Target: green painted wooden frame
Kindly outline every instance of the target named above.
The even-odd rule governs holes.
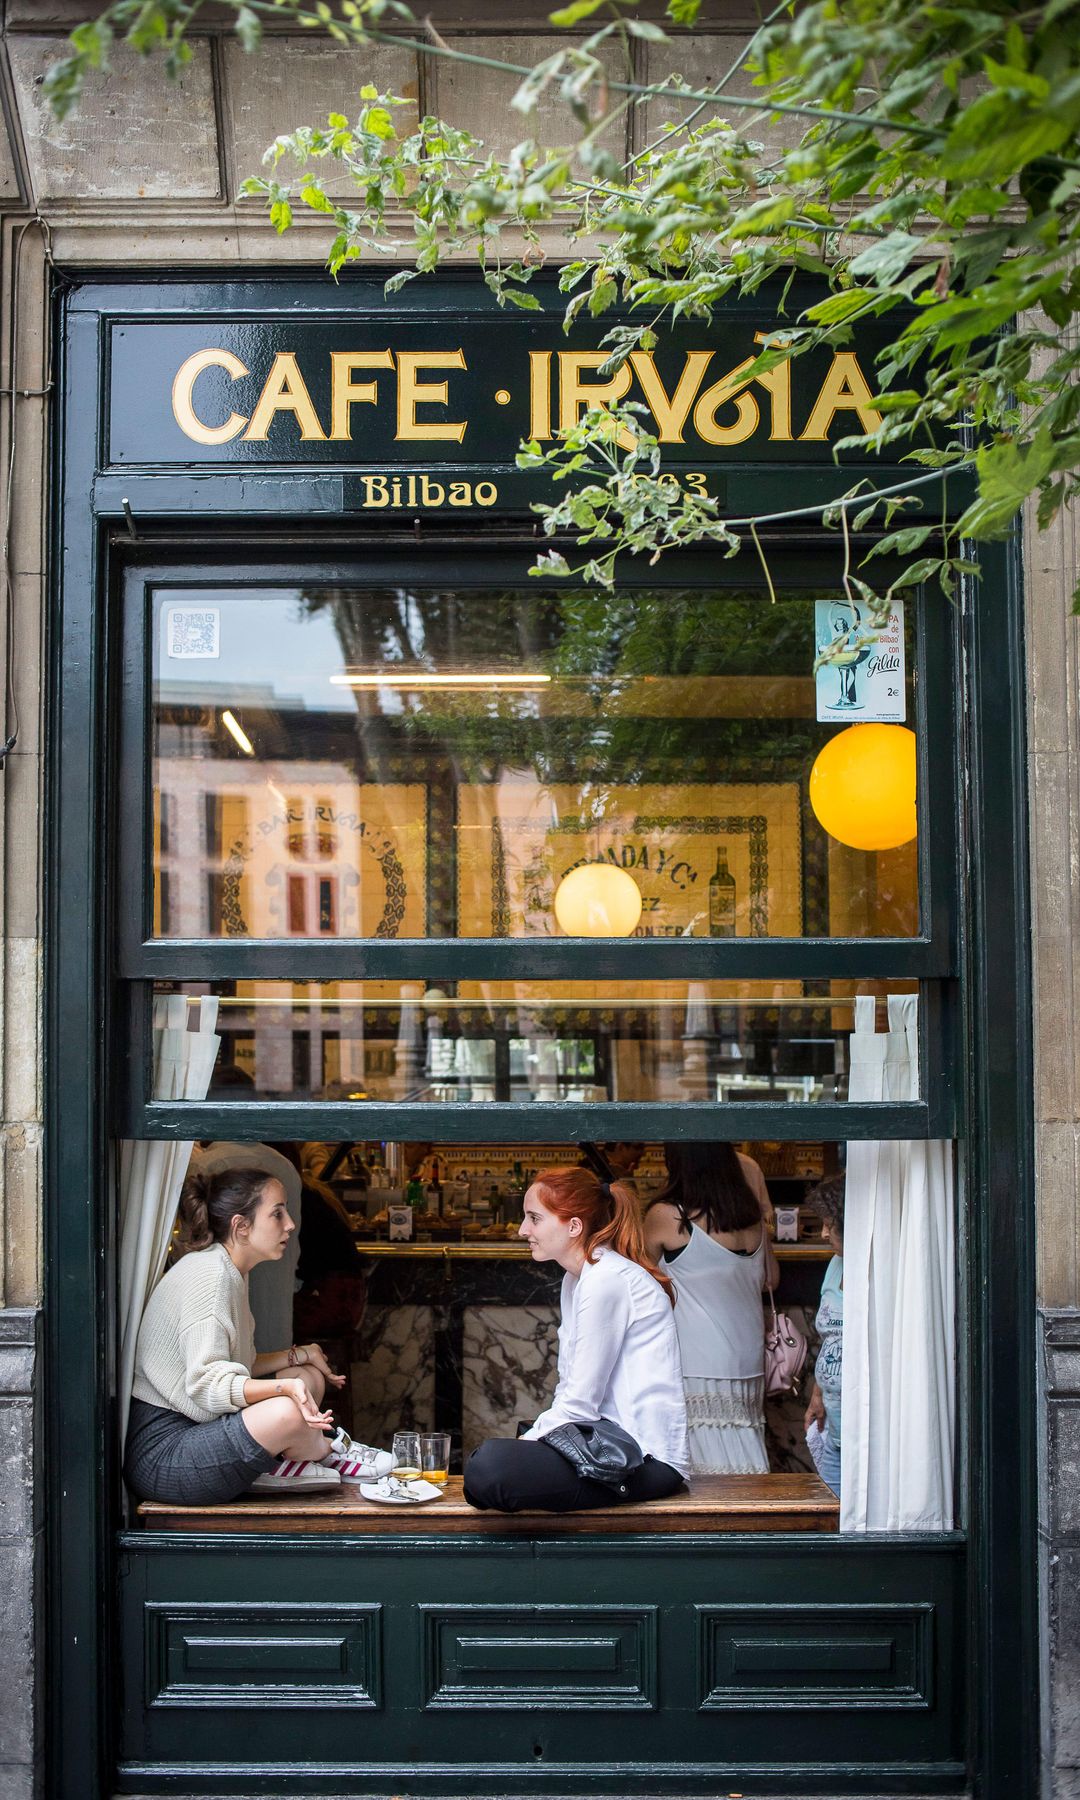
[[[119,866],[134,873],[117,888],[115,927],[117,975],[137,985],[128,997],[129,1078],[114,1098],[117,1132],[128,1137],[223,1138],[388,1136],[468,1141],[477,1137],[563,1142],[577,1138],[727,1137],[953,1137],[956,1125],[952,1038],[957,960],[956,843],[951,751],[954,714],[947,615],[917,596],[916,722],[925,751],[921,773],[919,868],[924,930],[913,939],[582,940],[154,940],[151,936],[151,798],[145,773],[150,675],[150,593],[161,583],[221,588],[220,563],[134,560],[124,569],[119,718]],[[469,1106],[229,1102],[167,1104],[151,1099],[150,981],[155,977],[199,979],[416,978],[423,970],[446,980],[479,977],[620,979],[781,977],[916,976],[926,982],[920,1023],[921,1065],[941,1072],[922,1100],[902,1105],[727,1104],[721,1119],[707,1104],[486,1105],[482,1117]],[[374,587],[400,576],[402,556],[382,551],[272,563],[242,558],[229,579],[263,588],[305,583]],[[761,576],[752,556],[712,566],[699,556],[683,556],[650,571],[648,585],[663,592],[708,583],[718,589],[756,585]],[[476,593],[527,583],[531,548],[511,542],[471,554],[458,582]],[[781,540],[769,557],[776,588],[840,579],[835,542],[793,549]],[[442,558],[436,549],[414,543],[408,554],[408,576],[419,586],[436,578]]]
[[[104,320],[113,313],[222,311],[250,302],[272,307],[340,308],[342,289],[317,278],[237,279],[71,284],[58,296],[58,375],[63,398],[55,444],[47,737],[46,1240],[45,1424],[49,1790],[61,1800],[105,1800],[113,1766],[117,1469],[113,1420],[115,1229],[108,1176],[110,1092],[126,1090],[127,1023],[109,929],[109,861],[117,781],[113,707],[118,689],[120,571],[133,554],[163,562],[209,552],[266,554],[271,524],[282,555],[322,542],[332,555],[370,553],[373,540],[343,515],[347,494],[340,475],[113,473],[101,466]],[[935,902],[930,941],[915,944],[860,946],[862,973],[919,973],[932,983],[959,978],[959,1002],[933,1030],[945,1062],[927,1077],[955,1094],[967,1226],[961,1280],[966,1424],[960,1483],[969,1555],[968,1768],[987,1800],[1034,1800],[1038,1779],[1033,1177],[1022,614],[1016,543],[985,552],[982,590],[963,594],[940,683],[963,698],[944,778],[949,795],[919,853],[937,868],[958,849],[962,880],[954,930]],[[844,490],[844,470],[733,466],[727,480],[731,512],[817,500]],[[741,970],[761,974],[766,955],[779,973],[860,973],[844,946],[760,944]],[[191,945],[166,968],[155,945],[127,979],[194,972]],[[184,1136],[196,1127],[235,1128],[235,1110],[217,1107],[184,1118]],[[414,974],[446,967],[446,944],[415,945]],[[318,974],[320,945],[291,965],[299,974]],[[229,973],[252,973],[251,946],[241,945]],[[860,1543],[872,1587],[874,1560],[889,1544]],[[331,1108],[305,1110],[308,1126],[334,1123]],[[464,282],[447,281],[444,304],[461,306]],[[548,972],[531,948],[517,971]],[[414,542],[406,531],[380,539],[381,550]],[[153,1124],[166,1137],[180,1124],[159,1114]],[[132,544],[123,502],[129,499],[139,541]],[[374,958],[364,971],[386,976],[391,965]],[[851,1136],[856,1108],[834,1127]],[[249,1130],[260,1128],[256,1109],[244,1109]]]

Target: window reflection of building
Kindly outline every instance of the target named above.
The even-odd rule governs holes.
[[[155,705],[155,931],[158,935],[267,938],[558,937],[553,892],[570,869],[603,859],[630,873],[644,897],[639,936],[872,936],[918,929],[915,847],[878,854],[851,851],[825,838],[807,805],[806,777],[827,726],[816,723],[802,602],[763,614],[754,597],[636,596],[633,656],[625,667],[618,630],[572,595],[238,591],[219,595],[220,655],[184,661],[160,643]],[[240,984],[224,1012],[234,1060],[266,1095],[372,1096],[389,1100],[705,1100],[837,1093],[846,1077],[837,1048],[850,1025],[844,985],[821,993],[801,982],[742,984],[736,1010],[709,984],[676,985],[650,1008],[620,983],[594,984],[566,1007],[542,983],[462,982],[448,993],[409,987],[296,988],[292,1007],[272,985]],[[470,668],[521,669],[523,656],[542,684],[527,692],[438,689]],[[671,636],[672,619],[695,618],[695,633]],[[376,670],[354,689],[347,669]]]
[[[234,759],[161,759],[158,764],[160,795],[157,858],[156,933],[182,937],[237,935],[256,937],[362,935],[361,905],[364,880],[378,890],[383,886],[377,864],[365,870],[359,839],[350,844],[323,820],[361,814],[357,783],[346,768],[298,764],[287,770],[291,796],[283,804],[276,779],[260,764],[245,765]]]

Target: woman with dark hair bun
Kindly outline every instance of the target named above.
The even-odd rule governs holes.
[[[526,1194],[520,1235],[529,1243],[535,1261],[555,1260],[563,1269],[557,1390],[550,1406],[519,1439],[491,1439],[480,1445],[465,1465],[464,1494],[470,1505],[502,1511],[542,1510],[564,1512],[666,1497],[683,1487],[688,1465],[685,1413],[670,1279],[650,1261],[633,1193],[621,1182],[603,1183],[589,1168],[579,1167],[541,1171]],[[644,1458],[620,1491],[584,1475],[545,1438],[563,1426],[594,1424],[609,1420],[634,1440]]]
[[[387,1453],[362,1472],[356,1467],[358,1449],[340,1431],[331,1436],[332,1415],[322,1407],[326,1388],[343,1386],[316,1343],[256,1356],[247,1280],[254,1266],[282,1258],[294,1227],[281,1182],[257,1168],[229,1168],[214,1173],[198,1172],[188,1177],[179,1203],[186,1251],[152,1292],[139,1331],[125,1459],[125,1479],[139,1498],[177,1504],[210,1504],[230,1500],[251,1489],[291,1492],[375,1477],[390,1469]]]
[[[763,1287],[777,1283],[778,1270],[765,1227],[772,1210],[761,1171],[753,1160],[736,1152],[729,1142],[665,1144],[668,1185],[647,1211],[643,1228],[648,1251],[673,1269],[679,1302],[676,1313],[689,1432],[691,1467],[694,1473],[763,1473],[769,1470],[764,1438],[764,1350]]]

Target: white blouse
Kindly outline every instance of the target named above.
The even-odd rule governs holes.
[[[667,1293],[645,1269],[608,1248],[600,1248],[577,1276],[567,1273],[562,1284],[557,1388],[552,1403],[523,1436],[540,1440],[557,1426],[569,1423],[591,1423],[602,1417],[611,1419],[632,1435],[645,1453],[687,1475],[689,1468],[686,1412],[675,1318]]]

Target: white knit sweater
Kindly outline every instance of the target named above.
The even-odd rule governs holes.
[[[215,1244],[204,1250],[188,1253],[164,1275],[148,1301],[137,1340],[133,1398],[180,1413],[198,1423],[244,1407],[244,1382],[250,1378],[255,1355],[254,1324],[249,1304],[247,1279],[235,1266],[223,1244]]]

